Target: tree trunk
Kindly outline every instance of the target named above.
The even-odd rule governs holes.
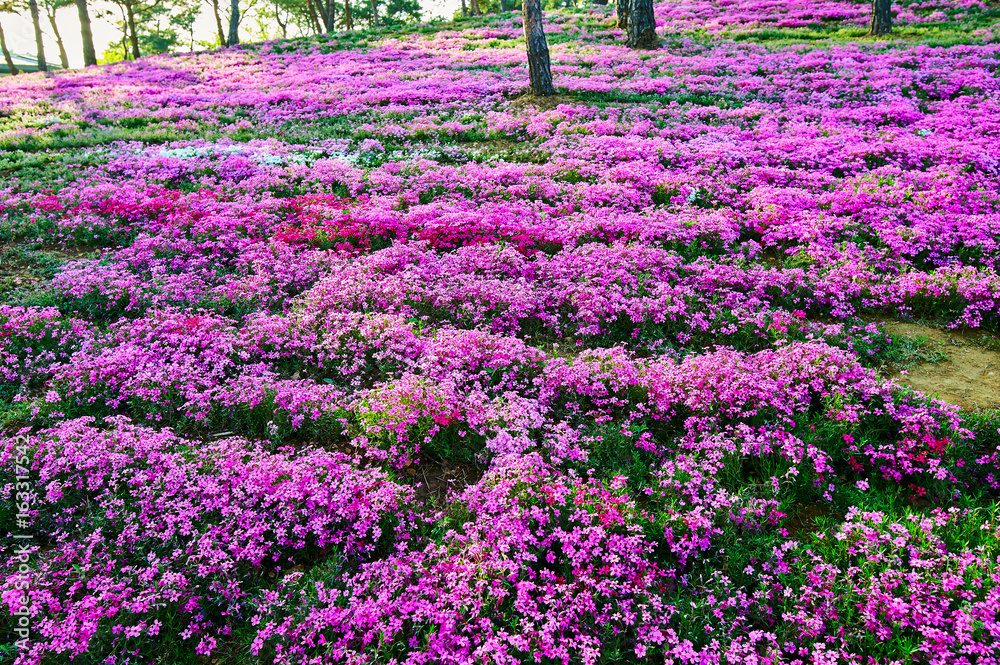
[[[481,15],[481,12],[479,4],[479,0],[470,0],[470,15],[475,16]]]
[[[37,0],[29,0],[29,7],[34,29],[36,45],[36,53],[38,70],[43,72],[47,71],[47,67],[45,59],[44,48]]]
[[[316,33],[322,32],[322,28],[319,23],[318,16],[313,0],[307,0],[307,6],[309,13],[309,18],[311,26]]]
[[[331,35],[335,30],[336,25],[335,8],[335,3],[331,0],[325,0],[325,6],[326,4],[325,12],[328,18],[328,21],[326,25],[326,32]]]
[[[350,0],[344,0],[345,8],[345,29],[353,31],[353,21],[351,9]]]
[[[127,10],[127,19],[129,38],[131,43],[133,60],[137,60],[141,57],[135,21],[134,7],[132,3],[128,3],[126,6]]]
[[[466,2],[466,0],[462,0],[461,3],[461,14],[463,18],[468,16],[468,12]]]
[[[500,12],[504,13],[511,10],[511,8],[509,0],[500,0]]]
[[[56,23],[55,9],[50,9],[47,13],[57,44],[59,50],[61,67],[64,69],[69,69],[68,57]]]
[[[616,0],[616,13],[618,21],[618,27],[622,29],[627,29],[629,17],[631,0]]]
[[[378,16],[376,0],[371,0],[372,16],[372,25],[375,29],[379,27],[378,22]]]
[[[221,47],[225,46],[227,42],[227,38],[222,24],[219,4],[219,0],[212,0],[212,7],[214,16],[216,23],[219,42],[219,46]]]
[[[280,9],[276,0],[275,5],[275,19],[278,24],[282,34],[282,39],[287,39],[287,21],[283,23],[280,18]]]
[[[87,0],[76,0],[76,4],[80,21],[84,61],[85,66],[97,65],[96,53],[93,40],[91,25],[87,4]]]
[[[315,11],[319,13],[319,17],[322,21],[323,25],[322,31],[329,33],[331,32],[331,20],[332,20],[329,9],[329,3],[325,0],[317,0]],[[310,0],[310,8],[312,8],[312,4]]]
[[[526,43],[531,95],[546,96],[554,94],[550,64],[549,52],[543,29],[543,16],[540,0],[523,0],[522,18]]]
[[[656,34],[652,0],[627,0],[631,5],[628,11],[627,40],[627,46],[636,49],[653,49],[659,47],[659,40]]]
[[[891,0],[873,0],[872,5],[872,16],[869,36],[883,36],[891,33],[892,29]]]
[[[19,71],[13,62],[12,57],[7,47],[3,30],[2,25],[0,25],[0,49],[2,49],[6,64],[11,75],[15,75],[19,74]]]
[[[240,21],[239,4],[239,0],[231,0],[231,11],[229,27],[228,42],[228,46],[234,46],[239,44],[238,26]]]

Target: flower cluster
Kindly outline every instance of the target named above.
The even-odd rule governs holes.
[[[7,495],[29,476],[33,561],[27,593],[15,560],[0,560],[0,606],[14,612],[29,595],[33,641],[15,654],[19,665],[77,661],[113,664],[251,658],[270,663],[699,663],[985,663],[1000,660],[1000,528],[990,502],[1000,495],[1000,422],[995,413],[971,413],[887,379],[885,364],[909,350],[887,319],[988,333],[1000,330],[1000,118],[996,8],[979,0],[895,2],[904,41],[859,42],[869,8],[848,1],[672,0],[655,5],[665,45],[655,51],[628,51],[607,5],[549,13],[546,20],[559,103],[541,108],[516,98],[526,85],[519,18],[508,13],[401,33],[337,34],[0,80],[0,148],[0,170],[11,175],[0,196],[0,485]],[[6,257],[38,278],[8,289]],[[9,653],[10,616],[0,611],[0,653]],[[0,508],[0,533],[14,535],[15,513]]]

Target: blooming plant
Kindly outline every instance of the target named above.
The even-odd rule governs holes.
[[[414,663],[968,664],[1000,662],[1000,414],[964,408],[903,386],[889,371],[935,355],[893,332],[900,321],[982,337],[1000,331],[1000,36],[996,3],[967,0],[894,2],[897,39],[866,39],[869,7],[845,0],[667,0],[654,6],[662,49],[629,51],[608,4],[569,8],[545,15],[558,97],[547,104],[518,98],[528,83],[519,16],[508,12],[397,31],[339,33],[0,80],[0,242],[0,534],[10,546],[0,560],[0,660],[23,665],[58,663]]]

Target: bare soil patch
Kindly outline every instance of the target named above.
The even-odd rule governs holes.
[[[516,108],[521,108],[526,106],[530,106],[542,110],[552,110],[562,104],[571,105],[576,105],[581,104],[580,100],[574,98],[567,95],[560,94],[556,94],[549,96],[536,96],[528,93],[512,100],[511,105]]]
[[[956,331],[945,330],[912,323],[890,321],[883,324],[884,329],[891,334],[903,336],[926,337],[929,343],[934,344],[947,358],[941,362],[917,364],[907,369],[894,368],[885,374],[909,387],[959,406],[964,410],[971,411],[1000,408],[1000,352],[976,344],[975,337]]]

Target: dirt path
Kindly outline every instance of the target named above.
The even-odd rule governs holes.
[[[1000,408],[1000,352],[988,349],[974,342],[975,336],[911,323],[891,321],[883,323],[884,329],[891,334],[925,337],[947,357],[941,362],[912,365],[904,375],[898,368],[886,374],[901,383],[924,393],[957,405],[968,411]]]

